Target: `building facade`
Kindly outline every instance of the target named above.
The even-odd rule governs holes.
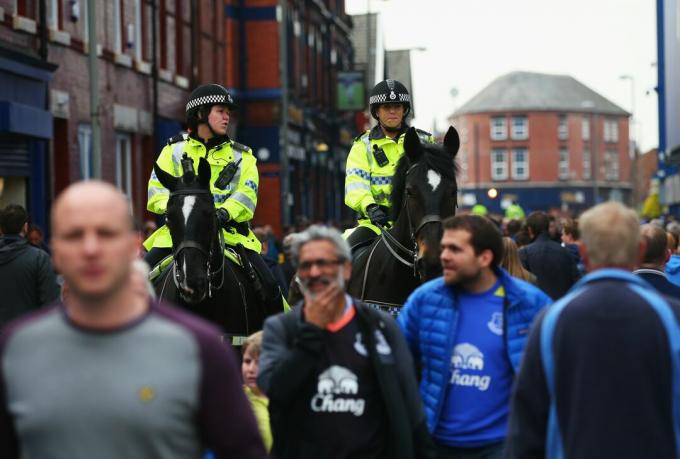
[[[350,214],[343,204],[344,191],[344,163],[353,139],[354,113],[336,111],[338,72],[352,70],[353,50],[350,36],[352,23],[345,13],[344,0],[287,0],[284,5],[275,0],[240,0],[231,2],[227,9],[227,23],[236,25],[239,44],[235,66],[238,70],[232,88],[240,105],[238,140],[252,147],[258,159],[260,182],[255,224],[271,224],[278,233],[284,225],[303,220],[341,222]],[[285,34],[280,34],[277,10],[280,6],[285,25]],[[282,67],[286,69],[287,93],[282,92]]]
[[[491,212],[500,213],[515,200],[527,211],[558,208],[576,213],[605,200],[629,201],[631,197],[631,162],[628,139],[628,113],[570,76],[514,72],[498,78],[458,110],[450,119],[461,135],[459,187],[461,191],[459,205],[470,207],[478,203],[484,204]]]
[[[184,122],[184,108],[191,87],[202,82],[224,81],[227,57],[224,12],[222,2],[165,0],[112,0],[96,3],[98,72],[99,122],[101,129],[101,171],[103,179],[115,184],[129,196],[133,210],[139,219],[145,218],[146,186],[153,162],[166,140],[180,131]],[[0,154],[0,174],[4,185],[0,206],[11,202],[26,205],[34,221],[45,228],[50,203],[57,194],[71,182],[93,177],[93,156],[88,64],[89,40],[87,0],[0,0],[0,78],[0,107],[7,107],[8,123],[0,128],[0,148],[7,154]]]

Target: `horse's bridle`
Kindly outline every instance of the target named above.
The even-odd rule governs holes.
[[[224,282],[224,256],[221,257],[222,262],[220,267],[215,271],[211,271],[211,262],[213,255],[213,244],[211,241],[210,249],[206,251],[200,244],[192,240],[186,240],[181,242],[178,246],[173,248],[173,280],[178,291],[181,291],[179,275],[177,268],[177,259],[180,253],[186,249],[196,249],[207,257],[206,269],[208,276],[208,297],[212,299],[212,292],[221,288]],[[184,189],[171,192],[169,196],[206,194],[213,195],[209,190],[201,189]],[[218,250],[223,250],[224,244],[224,238],[221,229],[218,229],[218,237],[219,245]],[[221,274],[219,285],[213,286],[213,278],[219,274]]]
[[[417,238],[419,233],[425,225],[432,223],[437,223],[441,225],[442,220],[440,215],[430,214],[426,214],[420,221],[414,231],[408,205],[409,196],[405,189],[405,199],[403,200],[402,211],[406,212],[410,235],[411,243],[414,248],[413,250],[406,247],[402,244],[393,236],[389,232],[386,228],[380,225],[376,225],[381,231],[381,237],[389,252],[399,261],[408,267],[413,268],[414,277],[418,277],[417,260],[418,262],[418,251]],[[406,177],[418,165],[418,163],[411,165],[406,173]],[[406,258],[401,256],[397,251],[401,251]]]

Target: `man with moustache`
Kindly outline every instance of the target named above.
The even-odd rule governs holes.
[[[265,321],[262,349],[259,364],[258,386],[268,395],[272,433],[274,438],[273,453],[279,459],[370,459],[397,459],[433,457],[410,354],[397,325],[389,315],[369,308],[345,293],[345,283],[351,274],[350,249],[337,230],[321,226],[312,226],[297,236],[293,248],[293,255],[297,262],[297,280],[305,299],[290,313],[270,317]]]
[[[503,251],[502,235],[495,224],[485,217],[477,215],[461,215],[446,219],[443,223],[444,233],[441,241],[443,276],[424,284],[412,293],[397,319],[420,370],[420,392],[424,402],[428,426],[434,438],[438,459],[501,459],[507,428],[511,388],[534,315],[551,301],[549,297],[533,285],[511,276],[499,266]]]
[[[152,302],[141,284],[139,275],[131,275],[132,264],[137,256],[138,242],[125,197],[111,185],[100,182],[82,182],[68,187],[52,207],[52,254],[56,268],[62,273],[69,290],[64,302],[41,310],[8,325],[0,335],[0,454],[1,458],[108,459],[200,459],[208,448],[219,458],[265,458],[266,454],[251,410],[242,390],[235,358],[220,340],[220,332],[207,323],[184,312]]]

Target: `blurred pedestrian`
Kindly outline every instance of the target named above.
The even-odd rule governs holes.
[[[0,239],[0,326],[25,313],[57,300],[59,295],[59,288],[49,255],[45,251],[30,244],[25,237],[28,227],[28,214],[22,206],[16,205],[8,205],[0,214],[0,225],[3,235]]]
[[[575,262],[580,276],[585,275],[585,267],[581,258],[579,247],[580,234],[577,220],[568,219],[563,222],[562,226],[561,245],[568,250]]]
[[[536,276],[525,269],[522,265],[519,259],[519,251],[515,242],[509,237],[503,237],[503,255],[500,266],[508,272],[512,276],[523,280],[535,285],[536,283]]]
[[[389,315],[366,306],[345,293],[345,285],[351,274],[350,247],[336,229],[313,225],[298,236],[293,249],[305,301],[291,313],[270,317],[265,321],[258,385],[269,396],[274,455],[279,459],[391,458],[398,459],[431,457],[430,444],[410,354],[397,325]]]
[[[641,227],[641,237],[645,246],[641,261],[637,269],[632,273],[644,279],[662,294],[674,297],[680,301],[680,286],[675,285],[667,279],[664,269],[666,263],[670,257],[670,251],[668,247],[668,241],[666,233],[661,227],[650,224],[646,224]]]
[[[589,273],[577,283],[568,295],[541,314],[532,330],[513,394],[506,459],[571,458],[661,459],[678,457],[678,417],[680,402],[678,397],[680,357],[677,346],[680,336],[677,319],[680,315],[680,302],[670,298],[665,299],[640,278],[630,273],[637,263],[642,248],[637,214],[619,203],[607,202],[585,212],[580,219],[582,255]]]
[[[520,259],[523,266],[537,277],[537,286],[555,300],[563,296],[579,278],[579,274],[575,261],[568,251],[550,237],[549,231],[551,219],[545,212],[537,211],[532,213],[527,217],[526,224],[527,230],[532,242],[520,249]]]
[[[257,385],[257,377],[259,365],[259,358],[261,353],[263,332],[259,331],[249,336],[248,336],[243,345],[242,370],[242,375],[245,392],[255,415],[260,433],[266,449],[270,452],[272,445],[272,438],[269,413],[268,408],[269,402],[266,396]]]
[[[506,434],[511,386],[520,361],[529,328],[537,312],[551,302],[549,297],[534,286],[511,276],[499,266],[503,251],[502,236],[497,227],[487,218],[475,215],[459,215],[443,221],[444,234],[441,241],[443,276],[425,284],[413,292],[397,318],[420,371],[420,388],[429,427],[436,443],[438,459],[501,458]]]
[[[288,284],[285,279],[282,269],[277,260],[267,256],[270,245],[270,236],[264,227],[257,227],[253,229],[253,233],[260,242],[261,244],[261,252],[262,258],[278,284],[284,297],[288,297]]]
[[[26,234],[26,238],[31,245],[35,247],[39,248],[45,251],[49,256],[50,252],[49,247],[45,244],[44,239],[44,234],[41,228],[38,225],[32,224],[28,226]]]
[[[66,188],[52,207],[53,257],[68,286],[68,294],[64,303],[31,315],[5,328],[0,339],[0,458],[9,459],[22,457],[49,458],[145,459],[200,458],[209,447],[217,458],[266,458],[253,415],[242,389],[236,359],[220,340],[219,331],[207,323],[182,311],[152,302],[131,273],[132,262],[137,258],[137,240],[125,197],[112,185],[101,182],[82,182]]]

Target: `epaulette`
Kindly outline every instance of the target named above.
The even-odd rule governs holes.
[[[416,128],[416,131],[419,136],[423,136],[430,137],[432,136],[432,134],[426,131],[422,130],[418,128]]]
[[[354,142],[356,142],[362,139],[363,136],[370,132],[371,131],[367,131],[369,130],[362,132],[362,133],[355,137]]]
[[[235,141],[232,141],[231,145],[232,149],[237,150],[243,153],[244,152],[250,152],[250,148],[245,145]]]
[[[176,135],[168,139],[167,144],[167,145],[171,145],[178,142],[186,140],[186,134],[181,132]]]

